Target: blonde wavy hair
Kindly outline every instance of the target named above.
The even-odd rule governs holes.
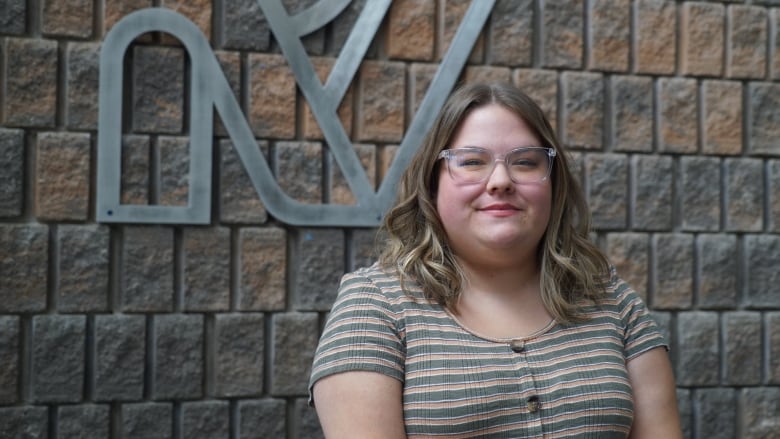
[[[557,152],[551,172],[552,204],[550,220],[537,252],[539,260],[541,294],[546,308],[557,321],[564,324],[581,320],[578,303],[584,300],[596,300],[603,295],[610,276],[610,267],[606,257],[589,239],[590,215],[582,190],[571,172],[568,158],[543,112],[533,100],[511,84],[468,84],[459,88],[450,96],[401,179],[396,202],[386,215],[381,231],[383,238],[379,252],[379,261],[385,270],[396,271],[403,287],[409,280],[419,285],[427,297],[452,310],[465,281],[456,258],[449,247],[448,240],[435,206],[435,202],[441,162],[438,158],[439,152],[447,148],[461,123],[473,109],[493,103],[499,104],[517,114],[534,132],[545,147],[554,148]]]

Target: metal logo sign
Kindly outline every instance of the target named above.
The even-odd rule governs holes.
[[[282,191],[257,144],[249,125],[206,38],[197,26],[177,12],[162,8],[148,8],[131,13],[115,25],[107,35],[101,51],[100,64],[96,217],[99,222],[172,224],[210,224],[213,111],[217,111],[255,189],[269,213],[282,222],[293,225],[320,226],[374,227],[380,224],[383,214],[394,200],[396,184],[451,91],[494,5],[494,0],[474,0],[470,5],[404,137],[396,155],[378,191],[374,190],[337,115],[337,110],[392,0],[367,0],[326,82],[321,84],[300,38],[326,25],[342,11],[351,0],[323,0],[295,15],[289,15],[280,0],[257,0],[306,100],[309,104],[333,155],[356,199],[355,205],[317,204],[300,203]],[[130,43],[139,35],[154,31],[163,31],[179,39],[189,55],[191,63],[189,134],[190,157],[188,205],[182,206],[121,204],[120,200],[122,143],[123,58]]]

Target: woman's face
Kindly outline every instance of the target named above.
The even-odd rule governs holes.
[[[534,183],[516,183],[511,180],[503,161],[498,161],[489,176],[482,182],[465,184],[454,181],[447,169],[448,163],[441,163],[436,198],[436,206],[451,248],[458,258],[478,264],[501,264],[512,265],[535,257],[537,248],[549,222],[552,200],[552,189],[550,178]],[[498,104],[489,104],[472,110],[462,122],[447,149],[452,149],[477,146],[501,155],[519,147],[544,146],[520,117],[510,110]]]

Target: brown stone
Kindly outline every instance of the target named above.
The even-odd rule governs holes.
[[[742,84],[735,81],[705,80],[702,85],[704,112],[703,141],[702,149],[704,153],[723,155],[736,155],[742,153],[742,116],[743,112],[742,103]]]
[[[354,205],[357,201],[350,188],[342,172],[335,159],[331,153],[332,185],[330,197],[330,202],[335,204]],[[356,144],[352,146],[359,159],[368,177],[368,181],[373,185],[372,189],[376,189],[376,146],[369,144]]]
[[[512,75],[512,82],[536,102],[543,111],[551,124],[553,130],[557,130],[558,88],[558,72],[553,70],[533,69],[514,69]]]
[[[623,72],[627,71],[629,66],[630,20],[630,5],[629,0],[595,0],[591,5],[591,39],[590,43],[591,47],[589,63],[590,69]]]
[[[443,59],[456,32],[460,26],[464,16],[471,2],[470,0],[445,0],[443,7],[444,21],[442,29],[440,32],[440,44],[437,45],[438,50],[437,59]],[[469,63],[481,63],[484,56],[484,44],[485,40],[484,33],[481,33],[475,42],[468,59]],[[469,50],[467,47],[460,50]]]
[[[697,2],[688,2],[683,4],[681,18],[681,69],[683,73],[691,75],[714,76],[719,76],[723,73],[725,38],[725,7],[721,4]]]
[[[583,0],[550,0],[544,2],[542,17],[544,33],[541,37],[543,52],[543,66],[548,67],[558,67],[578,69],[582,67],[584,46],[583,37],[583,29],[584,15]]]
[[[677,41],[676,33],[677,19],[675,2],[670,0],[637,0],[635,4],[636,24],[636,68],[638,73],[669,74],[675,72],[675,64]]]
[[[397,0],[392,2],[388,15],[386,44],[388,56],[392,59],[414,60],[421,61],[429,61],[433,60],[436,3],[428,0]]]
[[[361,90],[357,122],[357,140],[364,142],[399,142],[403,136],[404,124],[405,94],[405,66],[400,63],[367,61],[362,64],[360,71]]]
[[[89,217],[90,169],[90,158],[91,144],[90,135],[85,133],[47,132],[39,134],[37,139],[36,188],[35,211],[38,218],[46,220],[67,220],[84,221]]]
[[[677,78],[660,78],[659,83],[659,96],[660,118],[658,122],[660,129],[659,149],[668,152],[690,153],[696,151],[698,139],[697,132],[698,122],[697,112],[698,90],[695,79]]]
[[[260,310],[265,311],[284,310],[286,302],[287,239],[285,229],[273,227],[267,228],[242,228],[239,232],[240,262],[240,285],[238,303],[238,307],[241,311]]]
[[[352,109],[353,95],[353,87],[351,84],[347,89],[341,102],[338,106],[337,113],[339,121],[347,137],[351,137],[353,113]],[[314,115],[308,102],[303,102],[303,109],[302,128],[304,137],[308,139],[323,140],[324,136],[317,120]],[[329,58],[315,57],[317,58],[310,58],[321,83],[325,84],[335,62],[335,58]],[[331,113],[320,116],[325,117]]]
[[[288,139],[294,137],[295,133],[296,95],[296,84],[291,70],[284,57],[280,55],[270,54],[249,54],[249,74],[250,82],[248,118],[253,132],[257,137],[264,137]]]

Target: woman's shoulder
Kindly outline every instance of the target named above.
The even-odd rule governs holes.
[[[341,280],[340,297],[350,295],[372,296],[379,300],[385,301],[391,304],[401,306],[408,305],[422,301],[427,301],[416,283],[406,279],[402,280],[398,272],[383,266],[378,261],[369,266],[359,268],[344,275]]]

